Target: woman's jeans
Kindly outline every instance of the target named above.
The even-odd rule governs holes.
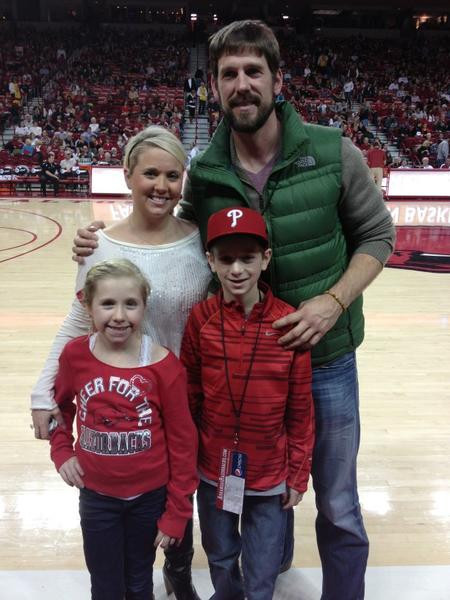
[[[207,556],[212,580],[215,592],[210,600],[272,600],[275,582],[280,568],[284,542],[287,512],[282,509],[281,495],[271,496],[245,496],[242,516],[216,508],[216,487],[201,481],[197,494],[197,502],[202,538],[202,544]],[[243,583],[239,566],[240,555],[245,584]]]
[[[133,500],[123,500],[99,494],[87,489],[81,489],[79,506],[85,558],[91,578],[91,600],[151,600],[153,591],[153,574],[152,567],[156,551],[154,544],[157,533],[157,521],[165,510],[166,488],[163,487],[141,495]]]

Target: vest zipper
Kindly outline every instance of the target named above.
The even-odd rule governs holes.
[[[263,194],[260,193],[259,196],[259,210],[261,214],[263,214],[265,206],[265,203]]]

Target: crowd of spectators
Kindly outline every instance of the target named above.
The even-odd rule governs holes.
[[[220,107],[212,95],[206,74],[202,72],[189,76],[189,52],[187,38],[161,30],[157,35],[100,28],[96,32],[81,30],[46,35],[28,30],[19,30],[6,36],[0,43],[0,133],[7,127],[13,128],[13,137],[4,143],[0,155],[0,165],[13,157],[16,164],[41,166],[51,154],[61,176],[89,164],[120,165],[124,147],[129,137],[150,124],[163,125],[182,138],[184,112],[191,121],[198,114],[208,113],[212,135],[221,117]],[[374,148],[383,147],[386,165],[392,167],[418,166],[432,168],[448,165],[448,141],[450,129],[450,45],[448,37],[425,40],[381,40],[358,37],[343,39],[298,36],[292,32],[280,35],[284,86],[279,98],[289,100],[306,121],[340,128],[367,156]],[[383,132],[389,144],[398,148],[400,155],[392,157],[386,144],[382,145],[378,137]]]
[[[303,38],[288,36],[283,40],[282,55],[284,59],[284,97],[293,104],[306,121],[338,127],[366,154],[376,141],[377,134],[383,133],[390,145],[398,148],[400,156],[394,159],[387,151],[387,166],[399,166],[405,158],[410,166],[421,166],[425,152],[433,168],[443,163],[437,159],[437,147],[450,134],[450,36],[417,40],[413,39],[386,40],[357,37],[343,39]]]
[[[4,142],[0,157],[0,162],[4,164],[6,156],[16,164],[36,166],[48,161],[48,156],[53,155],[55,164],[64,171],[61,162],[71,153],[72,171],[85,164],[120,165],[123,149],[129,138],[143,128],[151,124],[163,125],[180,137],[182,133],[184,105],[183,82],[187,71],[189,51],[182,38],[163,31],[154,36],[142,33],[109,30],[96,32],[95,37],[66,32],[63,36],[48,36],[43,46],[42,35],[30,31],[18,33],[14,39],[3,40],[0,46],[0,57],[4,66],[0,68],[0,134],[7,126],[13,129],[13,137]]]

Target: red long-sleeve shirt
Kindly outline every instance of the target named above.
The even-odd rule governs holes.
[[[269,490],[286,480],[289,487],[301,492],[306,491],[311,465],[311,457],[314,440],[314,413],[311,389],[312,372],[309,352],[301,353],[282,349],[277,341],[282,334],[272,328],[272,322],[294,311],[292,307],[274,297],[269,289],[264,287],[265,297],[262,303],[257,303],[247,319],[237,303],[223,303],[223,321],[229,380],[235,403],[239,403],[249,368],[257,334],[258,335],[254,359],[243,404],[240,420],[239,449],[248,455],[246,488],[259,491]],[[194,306],[188,321],[182,343],[181,358],[188,371],[189,405],[199,431],[199,469],[206,478],[217,482],[222,448],[232,448],[236,422],[228,387],[221,329],[221,311],[222,295],[219,294]]]
[[[370,168],[384,168],[386,161],[386,154],[384,150],[380,148],[371,148],[367,153],[367,163]]]
[[[166,509],[157,525],[165,533],[173,537],[182,537],[187,520],[193,515],[190,497],[198,485],[196,464],[197,454],[197,433],[188,409],[186,373],[180,362],[171,352],[163,359],[149,366],[130,368],[113,367],[96,359],[89,349],[89,338],[84,336],[68,342],[61,355],[59,369],[55,384],[55,398],[65,419],[67,430],[58,427],[51,437],[51,456],[57,469],[72,456],[76,455],[84,471],[83,481],[86,487],[106,495],[125,498],[132,497],[167,485]],[[72,428],[75,412],[78,436],[75,446]]]

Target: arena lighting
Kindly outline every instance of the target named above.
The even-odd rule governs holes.
[[[213,17],[213,21],[216,22],[217,22],[218,18],[217,14],[214,14]]]
[[[282,19],[286,21],[287,19],[288,21],[290,17],[287,15],[282,15]]]
[[[190,18],[191,22],[197,21],[197,13],[191,13]]]
[[[421,25],[425,23],[432,18],[431,16],[426,14],[421,14],[423,15],[414,15],[413,18],[416,19],[415,24],[416,29],[419,29]]]

